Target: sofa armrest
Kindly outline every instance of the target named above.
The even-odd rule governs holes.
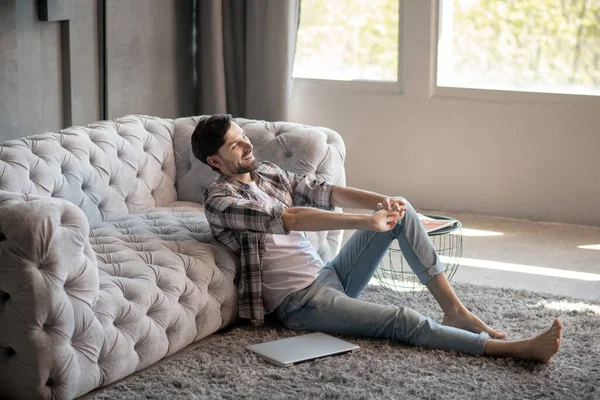
[[[99,379],[97,361],[102,343],[100,333],[102,329],[91,308],[99,295],[98,268],[95,255],[89,242],[89,224],[82,210],[66,200],[0,191],[0,393],[11,398],[71,398],[95,388]]]

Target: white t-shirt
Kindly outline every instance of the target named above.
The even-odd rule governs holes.
[[[289,294],[307,287],[312,284],[325,264],[303,232],[291,231],[289,235],[266,234],[265,249],[262,261],[262,289],[264,305],[268,313],[273,311]],[[273,198],[261,190],[253,181],[249,183],[254,193],[266,203],[270,205],[278,204],[279,200]]]

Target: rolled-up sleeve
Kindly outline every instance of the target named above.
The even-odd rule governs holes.
[[[293,201],[295,206],[307,206],[327,210],[334,210],[334,206],[332,206],[330,201],[332,189],[336,186],[326,181],[321,181],[316,179],[312,179],[305,175],[299,174],[284,170],[285,173],[292,187],[293,193]]]
[[[259,232],[275,234],[289,234],[289,231],[285,229],[281,218],[286,208],[285,204],[279,203],[273,207],[259,201],[249,200],[230,194],[212,194],[207,197],[204,204],[206,217],[211,226],[223,229],[232,229],[241,232]]]

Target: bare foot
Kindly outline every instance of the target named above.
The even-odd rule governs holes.
[[[444,314],[442,325],[450,326],[476,333],[479,333],[483,331],[487,332],[492,339],[504,339],[508,336],[506,334],[493,329],[487,325],[476,316],[466,309],[450,314]]]
[[[551,327],[546,331],[536,336],[529,339],[509,341],[490,339],[486,340],[484,347],[484,355],[503,357],[514,357],[522,359],[540,361],[538,362],[549,363],[553,355],[557,353],[560,346],[562,329],[562,323],[556,318]]]
[[[551,327],[543,333],[527,341],[527,347],[528,357],[524,358],[540,361],[545,363],[549,363],[552,356],[558,352],[560,346],[562,331],[562,325],[559,319],[555,319]]]

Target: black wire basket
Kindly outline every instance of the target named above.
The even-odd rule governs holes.
[[[408,264],[402,253],[396,240],[394,240],[390,246],[387,252],[375,273],[374,277],[377,281],[386,291],[396,294],[409,294],[424,293],[426,290],[426,286],[422,285]],[[442,261],[446,265],[445,272],[448,280],[451,280],[459,267],[463,249],[462,226],[459,220],[454,225],[429,233],[428,235]],[[432,218],[442,220],[455,220],[452,218],[444,216],[427,214],[426,216]]]

